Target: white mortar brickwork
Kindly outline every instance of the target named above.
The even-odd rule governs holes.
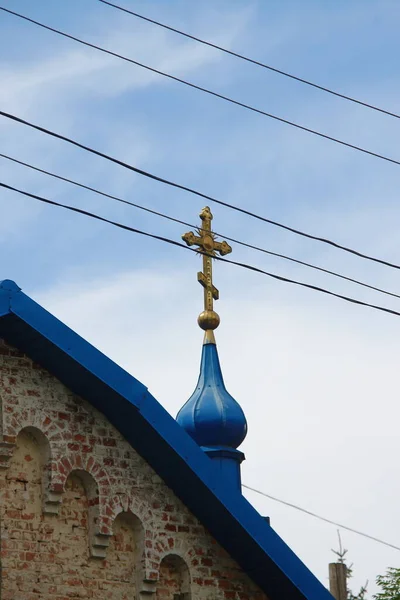
[[[100,412],[72,393],[52,375],[0,340],[0,500],[1,522],[1,600],[64,600],[79,599],[114,600],[230,600],[267,600],[265,596],[219,545],[159,477]]]

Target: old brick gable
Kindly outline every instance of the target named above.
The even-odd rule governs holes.
[[[2,600],[70,600],[74,598],[91,598],[113,600],[131,600],[138,598],[173,600],[265,599],[265,597],[151,468],[105,418],[90,405],[73,394],[52,375],[0,340],[0,424],[1,594]]]

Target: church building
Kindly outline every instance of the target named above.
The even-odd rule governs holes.
[[[211,228],[211,211],[207,207],[202,211],[200,228],[183,236],[184,241],[202,254],[203,270],[197,277],[204,289],[204,310],[197,321],[205,333],[199,378],[195,391],[174,420],[142,384],[22,292],[14,282],[7,280],[0,282],[0,529],[1,549],[0,596],[2,600],[332,600],[332,596],[241,493],[240,465],[245,456],[238,448],[248,431],[243,409],[225,389],[214,334],[220,320],[212,305],[219,295],[212,282],[212,257],[229,253],[232,248],[225,242],[217,242]]]

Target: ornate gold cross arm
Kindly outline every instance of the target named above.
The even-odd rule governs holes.
[[[182,239],[186,242],[188,246],[197,245],[203,248],[204,251],[211,254],[215,254],[216,250],[222,256],[230,253],[232,250],[231,246],[225,241],[219,242],[215,241],[215,238],[212,239],[212,243],[206,243],[210,241],[203,238],[205,237],[197,236],[191,231],[182,235]],[[210,233],[214,236],[213,232]]]
[[[189,247],[194,245],[198,247],[198,252],[203,255],[203,272],[199,272],[197,277],[199,282],[204,288],[204,311],[199,315],[198,322],[200,327],[206,331],[206,341],[215,343],[214,337],[212,331],[218,327],[220,320],[218,315],[213,309],[213,300],[219,299],[219,290],[213,285],[212,276],[212,259],[217,253],[223,256],[230,253],[232,249],[229,244],[225,241],[220,242],[216,241],[216,236],[211,229],[211,223],[213,216],[209,207],[204,207],[199,216],[202,221],[201,227],[197,229],[196,234],[192,231],[184,234],[182,238]]]

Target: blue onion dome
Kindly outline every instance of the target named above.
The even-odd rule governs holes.
[[[177,414],[177,421],[200,446],[207,447],[222,447],[237,448],[243,441],[247,433],[247,425],[245,416],[240,406],[236,401],[227,391],[225,387],[215,343],[205,343],[203,346],[199,379],[196,389],[190,398]]]

